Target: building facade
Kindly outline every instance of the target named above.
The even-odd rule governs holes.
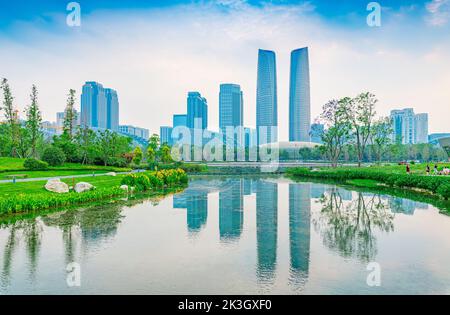
[[[120,125],[119,128],[119,132],[124,134],[127,135],[141,138],[147,140],[149,139],[149,130],[144,128],[137,127],[129,125]]]
[[[260,50],[258,52],[257,84],[256,107],[256,121],[259,145],[267,143],[276,142],[278,138],[277,93],[276,66],[276,59],[275,52],[267,50]]]
[[[81,104],[81,121],[84,126],[96,128],[107,129],[107,104],[104,87],[100,84],[96,82],[91,81],[84,84],[82,89]]]
[[[105,91],[106,100],[107,108],[107,129],[113,130],[114,131],[118,131],[119,127],[119,105],[117,93],[116,91],[112,89],[106,88]]]
[[[407,108],[402,110],[392,110],[390,116],[392,123],[393,133],[392,137],[392,141],[396,143],[409,144],[428,143],[428,114],[415,114],[413,108]]]
[[[243,146],[244,138],[243,129],[235,133],[233,132],[233,138],[229,139],[230,135],[227,135],[227,129],[233,128],[233,131],[238,127],[243,128],[243,94],[239,85],[235,84],[220,84],[219,101],[219,127],[224,137],[224,143],[229,145],[230,143],[234,146],[236,144],[242,144]]]
[[[161,126],[160,129],[160,144],[166,144],[171,146],[173,144],[172,137],[172,132],[173,128],[169,126]]]
[[[308,47],[291,51],[290,76],[289,112],[289,141],[297,141],[310,142],[310,126],[311,122],[310,95],[309,57]]]
[[[186,127],[187,125],[187,115],[185,114],[174,114],[173,117],[173,128],[180,127]]]
[[[186,122],[188,128],[197,129],[203,129],[203,130],[207,129],[208,123],[208,115],[207,100],[198,92],[189,92],[187,99],[187,117]]]
[[[311,142],[316,143],[322,144],[323,143],[322,138],[323,133],[324,135],[324,130],[325,128],[323,124],[318,123],[314,123],[311,125],[310,132]]]

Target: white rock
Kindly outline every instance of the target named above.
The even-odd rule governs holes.
[[[108,176],[112,176],[115,177],[117,174],[114,172],[110,172],[105,174]]]
[[[120,188],[121,189],[127,192],[128,192],[129,189],[127,185],[121,185]]]
[[[74,190],[75,192],[80,193],[91,190],[91,189],[95,188],[94,186],[89,183],[84,182],[80,182],[75,185]]]
[[[61,182],[59,178],[55,178],[57,179],[52,179],[48,180],[45,186],[45,189],[52,192],[59,193],[68,193],[69,191],[69,186],[63,182]]]

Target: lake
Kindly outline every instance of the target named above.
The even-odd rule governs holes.
[[[450,294],[450,218],[431,205],[388,195],[349,190],[335,185],[303,182],[297,183],[282,177],[194,177],[183,192],[159,198],[130,200],[60,212],[0,225],[0,294],[421,294]]]

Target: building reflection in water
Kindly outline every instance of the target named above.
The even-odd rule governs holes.
[[[273,282],[275,275],[276,264],[277,258],[277,236],[278,194],[278,187],[277,183],[259,180],[256,185],[256,216],[257,238],[257,278],[262,282]]]
[[[311,192],[311,183],[294,183],[289,185],[289,229],[290,251],[290,283],[296,286],[303,286],[307,280],[309,271],[310,245]]]
[[[244,216],[243,211],[243,203],[244,179],[235,179],[227,180],[225,185],[219,193],[219,227],[220,239],[226,241],[239,239],[242,233]]]

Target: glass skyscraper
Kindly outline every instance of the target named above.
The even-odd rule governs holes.
[[[161,146],[163,144],[171,145],[173,144],[172,137],[172,127],[168,126],[161,126],[160,129],[160,142]]]
[[[289,112],[289,141],[299,141],[310,142],[310,126],[311,122],[310,113],[310,85],[308,48],[306,47],[291,51],[290,78]]]
[[[208,123],[208,117],[207,100],[198,92],[189,92],[187,100],[187,127],[195,129],[207,129]]]
[[[83,84],[81,99],[81,115],[80,120],[82,125],[92,128],[107,129],[115,131],[119,131],[119,105],[117,93],[115,90],[103,87],[102,84],[91,81]]]
[[[107,129],[109,129],[117,132],[119,129],[119,105],[117,93],[116,91],[112,89],[106,88],[105,91],[106,100],[107,108]]]
[[[409,144],[428,143],[428,114],[424,113],[420,114],[415,114],[413,108],[408,108],[401,110],[392,110],[390,115],[392,123],[393,132],[392,139],[395,143]]]
[[[243,94],[239,85],[235,84],[220,84],[219,101],[219,127],[224,136],[225,142],[226,144],[231,140],[233,144],[237,143],[236,133],[232,139],[228,139],[226,136],[226,131],[227,127],[233,127],[233,131],[237,127],[243,127]],[[243,145],[243,131],[242,129],[240,136],[241,137],[240,141]]]
[[[182,126],[186,127],[187,125],[187,115],[185,114],[174,114],[173,117],[173,128],[177,127]]]
[[[258,52],[257,86],[256,109],[256,121],[259,145],[278,141],[277,128],[278,128],[277,105],[277,92],[276,69],[276,59],[275,52],[261,49]]]
[[[89,127],[107,129],[107,103],[105,94],[105,90],[102,85],[96,82],[86,82],[83,86],[82,90],[81,103],[81,121],[82,125]]]

